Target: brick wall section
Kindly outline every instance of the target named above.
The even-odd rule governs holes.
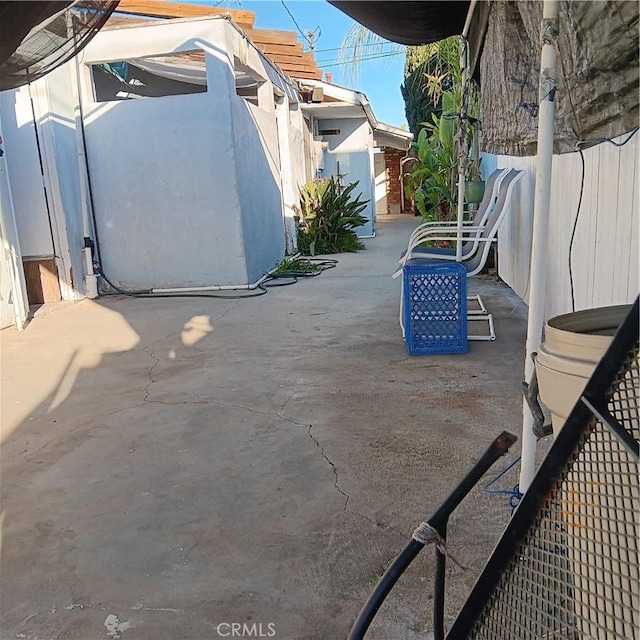
[[[400,161],[405,154],[401,151],[392,149],[385,149],[384,153],[387,190],[387,214],[394,214],[401,213],[402,203],[401,191],[402,187],[400,179]]]

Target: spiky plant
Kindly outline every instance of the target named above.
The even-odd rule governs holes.
[[[314,180],[300,188],[300,209],[298,219],[298,250],[305,255],[314,255],[357,251],[364,248],[364,244],[358,239],[354,229],[367,223],[368,219],[361,215],[369,200],[361,200],[362,193],[352,200],[351,194],[356,189],[358,181],[342,188],[336,178],[332,175],[330,178]]]

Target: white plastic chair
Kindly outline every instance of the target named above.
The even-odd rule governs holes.
[[[473,257],[483,241],[483,236],[490,221],[496,221],[492,216],[494,212],[504,184],[506,188],[520,172],[514,169],[499,169],[489,177],[494,179],[490,196],[484,199],[473,220],[464,224],[462,230],[463,242],[461,260],[463,262]],[[452,261],[456,261],[456,250],[451,248],[429,247],[422,246],[425,242],[437,240],[457,241],[457,222],[448,223],[427,223],[416,228],[412,233],[408,242],[407,250],[403,252],[399,260],[400,268],[392,275],[397,278],[402,271],[402,266],[411,257],[430,257]]]
[[[500,186],[502,181],[509,171],[508,169],[496,169],[489,177],[486,182],[484,196],[473,216],[472,220],[467,220],[463,222],[463,228],[480,227],[484,225],[488,217],[492,211],[498,196]],[[426,236],[426,240],[430,239],[427,236],[435,232],[444,232],[457,227],[457,221],[436,221],[423,223],[417,226],[412,233],[409,240],[409,245],[418,237]],[[472,247],[470,242],[465,242],[462,253],[463,257],[477,248],[477,244]]]
[[[482,225],[470,225],[463,228],[462,233],[476,249],[463,255],[461,262],[467,272],[467,277],[471,277],[479,273],[484,267],[492,244],[496,239],[497,232],[502,222],[510,211],[512,194],[516,184],[524,176],[524,171],[512,169],[502,179],[495,204]],[[421,234],[412,234],[407,250],[401,259],[401,266],[393,275],[394,279],[402,273],[402,267],[410,261],[414,264],[437,264],[456,260],[455,249],[434,249],[421,246],[425,240]],[[468,312],[467,320],[486,320],[489,324],[489,335],[469,336],[469,340],[495,340],[495,334],[492,315],[488,313],[479,295],[474,297],[480,305],[480,310],[472,310]],[[431,227],[434,232],[428,234],[430,240],[451,240],[456,238],[457,228]],[[403,311],[404,288],[402,286],[400,304],[400,322],[403,338],[405,334]]]

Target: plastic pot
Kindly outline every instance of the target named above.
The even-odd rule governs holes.
[[[579,397],[592,373],[610,344],[616,331],[630,310],[631,305],[619,305],[592,309],[556,316],[547,322],[545,328],[545,338],[539,349],[536,361],[536,371],[539,387],[540,399],[551,411],[554,434],[558,433]]]

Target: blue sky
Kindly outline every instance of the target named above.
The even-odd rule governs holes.
[[[333,83],[345,86],[364,92],[373,106],[374,113],[379,120],[392,125],[399,126],[405,122],[404,103],[399,88],[403,78],[404,54],[394,55],[376,60],[362,61],[360,75],[355,83],[344,73],[345,67],[335,65],[339,48],[353,20],[324,0],[285,0],[286,5],[303,32],[316,30],[316,59],[319,66],[333,74]],[[212,1],[194,1],[200,4],[248,10],[256,14],[255,28],[299,31],[280,0],[265,0],[243,1],[236,0]],[[308,48],[307,43],[299,33],[298,40]]]

